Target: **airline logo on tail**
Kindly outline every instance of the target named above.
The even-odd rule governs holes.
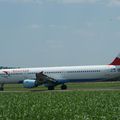
[[[110,65],[120,65],[120,54],[119,54]]]

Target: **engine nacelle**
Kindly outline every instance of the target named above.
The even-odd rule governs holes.
[[[38,86],[37,82],[38,81],[34,80],[27,79],[23,81],[23,86],[26,88],[33,88]]]

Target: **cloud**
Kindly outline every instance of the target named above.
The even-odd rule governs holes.
[[[59,25],[51,24],[47,26],[49,27],[47,28],[56,29],[67,29],[69,27],[65,25]]]
[[[67,30],[69,27],[65,25],[60,25],[52,24],[48,25],[40,24],[31,24],[26,26],[28,27],[26,28],[35,29],[41,29],[46,28],[52,30]]]
[[[77,3],[95,3],[99,0],[62,0],[62,2],[68,4],[68,3],[70,4],[74,3],[72,4]]]
[[[87,3],[85,4],[90,3],[95,3],[100,0],[47,0],[45,1],[51,3],[64,4],[80,4]]]
[[[42,4],[42,0],[0,0],[0,2],[4,2],[13,3],[37,3]]]
[[[36,4],[41,4],[39,5],[44,4],[93,4],[98,3],[102,5],[111,6],[120,6],[120,0],[0,0],[0,2],[16,3],[24,3],[29,4],[27,3]]]
[[[64,45],[63,41],[57,40],[45,40],[47,47],[49,47],[55,49],[60,49],[64,47]]]
[[[111,6],[120,6],[120,0],[109,0],[108,5]]]
[[[29,28],[36,29],[38,29],[42,27],[41,25],[37,24],[36,24],[29,25]]]
[[[76,33],[80,35],[81,37],[90,38],[88,39],[93,38],[97,35],[96,34],[94,31],[84,30],[77,30]]]
[[[115,18],[117,19],[116,20],[120,21],[120,16],[119,16]]]
[[[39,4],[46,3],[51,3],[64,4],[71,4],[82,3],[80,4],[85,3],[95,3],[100,0],[0,0],[0,2],[7,2],[20,3],[41,3]]]

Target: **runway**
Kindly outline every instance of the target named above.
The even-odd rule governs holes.
[[[78,91],[120,91],[120,89],[116,88],[111,88],[107,89],[103,88],[99,89],[91,89],[93,88],[89,89],[85,89],[81,88],[83,89],[74,89],[60,90],[11,90],[13,91],[9,90],[11,91],[6,90],[4,91],[0,91],[2,93],[10,92],[13,93],[22,93],[26,92],[24,93],[29,92],[27,93],[32,92],[70,92],[75,91],[73,92]]]

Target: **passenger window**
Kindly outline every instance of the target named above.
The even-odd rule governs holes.
[[[120,72],[120,68],[118,68],[117,71]]]
[[[112,70],[111,68],[111,72],[116,72],[116,70],[114,67]],[[117,71],[119,71],[120,72],[118,69]]]

